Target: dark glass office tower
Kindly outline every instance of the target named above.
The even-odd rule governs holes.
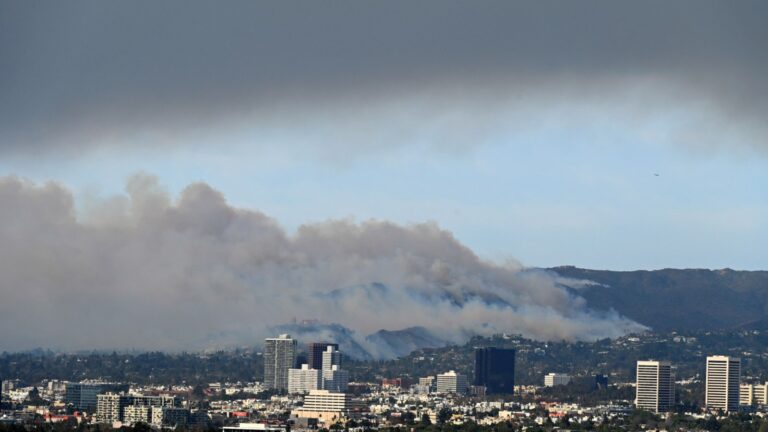
[[[475,370],[474,385],[479,386],[485,386],[488,394],[500,393],[511,394],[514,392],[515,377],[515,350],[490,347],[475,349]]]

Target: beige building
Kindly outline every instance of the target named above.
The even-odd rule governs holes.
[[[147,405],[132,405],[124,407],[123,412],[123,423],[131,425],[138,423],[145,423],[149,424],[151,421],[151,415],[152,407]]]
[[[637,408],[647,410],[656,413],[667,412],[671,411],[675,403],[674,382],[674,378],[671,369],[671,363],[664,361],[649,361],[638,361],[636,375],[636,395],[635,404]]]
[[[353,401],[350,394],[333,392],[326,390],[313,390],[305,397],[303,406],[292,411],[292,417],[315,419],[322,423],[326,423],[330,424],[350,418],[357,417],[363,406]]]
[[[707,408],[719,410],[726,412],[733,412],[737,411],[740,403],[740,386],[741,364],[740,358],[724,356],[707,356],[706,371],[705,404]]]
[[[748,406],[753,405],[766,405],[766,401],[768,396],[768,382],[761,384],[741,384],[739,397],[740,405]]]

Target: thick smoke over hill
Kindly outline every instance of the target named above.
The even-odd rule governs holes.
[[[584,299],[561,287],[554,275],[513,264],[499,265],[481,260],[446,231],[431,223],[402,226],[383,221],[352,222],[341,220],[305,225],[289,235],[275,221],[260,212],[230,207],[221,193],[202,183],[191,184],[174,200],[149,176],[136,176],[128,181],[127,195],[93,203],[78,213],[72,193],[59,184],[36,185],[13,177],[0,179],[0,327],[0,349],[11,350],[44,347],[64,349],[196,349],[237,344],[258,344],[272,326],[308,317],[347,327],[372,356],[387,356],[363,337],[382,329],[393,330],[422,326],[445,340],[459,341],[474,333],[513,332],[540,339],[590,339],[617,336],[643,327],[616,314],[597,313],[587,308]]]

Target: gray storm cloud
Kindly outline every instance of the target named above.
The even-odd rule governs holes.
[[[522,115],[532,107],[565,104],[570,108],[554,115],[569,118],[594,105],[604,108],[598,116],[619,110],[633,127],[654,123],[653,113],[664,112],[663,122],[678,124],[677,136],[692,141],[766,146],[768,105],[767,3],[762,1],[721,2],[704,0],[623,2],[595,0],[577,2],[541,1],[393,1],[387,2],[205,1],[62,2],[2,1],[0,8],[0,150],[6,154],[36,155],[42,150],[70,151],[111,144],[139,130],[174,135],[183,130],[192,133],[232,122],[285,128],[315,123],[334,130],[325,142],[346,141],[347,147],[367,145],[359,138],[390,130],[421,128],[450,131],[439,137],[458,137],[453,145],[471,145],[479,141],[478,131],[513,121],[536,125],[544,119]],[[379,145],[393,145],[399,141],[390,136]]]
[[[593,312],[577,294],[562,287],[554,275],[513,264],[499,265],[483,261],[444,230],[431,223],[403,226],[381,221],[352,222],[341,220],[305,225],[289,236],[275,221],[260,212],[230,207],[221,193],[202,183],[190,184],[177,199],[172,199],[152,176],[139,175],[128,180],[127,194],[88,205],[89,210],[77,212],[72,193],[57,183],[38,185],[11,176],[0,180],[0,349],[11,350],[44,347],[63,349],[199,349],[237,344],[258,344],[273,326],[308,317],[350,328],[363,345],[365,335],[383,329],[396,330],[421,326],[449,341],[461,342],[467,335],[511,332],[546,340],[579,340],[618,336],[644,327],[615,313]],[[365,347],[374,356],[387,356],[372,347]]]

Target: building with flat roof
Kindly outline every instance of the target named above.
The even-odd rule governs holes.
[[[303,406],[293,410],[291,414],[293,417],[315,419],[323,423],[334,423],[345,419],[358,417],[360,413],[363,409],[362,405],[355,402],[350,394],[345,393],[333,392],[326,390],[313,390],[305,397]]]
[[[455,372],[456,371],[450,371],[436,376],[436,393],[450,393],[465,394],[468,389],[468,380],[466,376]]]
[[[282,334],[276,338],[268,338],[265,340],[264,361],[264,386],[269,389],[288,390],[288,377],[289,369],[294,368],[296,357],[297,345],[297,341],[291,338],[289,334]]]
[[[671,370],[671,363],[664,361],[649,361],[638,361],[636,375],[636,395],[635,404],[637,408],[642,409],[656,413],[668,412],[672,410],[675,401],[674,390],[674,377]]]
[[[484,386],[488,394],[511,394],[514,392],[515,378],[515,350],[491,347],[475,348],[475,374],[473,384],[476,386]]]
[[[544,387],[552,387],[562,385],[566,385],[570,383],[571,379],[570,375],[562,373],[547,373],[544,378]]]
[[[103,383],[81,383],[67,382],[65,385],[64,404],[72,406],[76,411],[84,411],[90,413],[95,413],[97,406],[97,395],[110,392],[118,393],[123,392],[128,392],[129,388],[129,384]]]
[[[338,350],[340,346],[336,343],[324,342],[314,342],[307,345],[308,354],[308,361],[307,363],[311,369],[321,370],[323,361],[323,353],[326,352],[327,348],[330,347],[334,348],[334,350]]]
[[[322,389],[323,379],[320,370],[310,368],[308,364],[304,364],[299,368],[295,368],[289,369],[288,384],[288,393],[293,394],[305,394],[312,390]]]
[[[757,405],[766,405],[766,402],[768,394],[768,382],[761,384],[740,384],[740,405],[744,406]]]
[[[740,358],[725,356],[708,356],[706,362],[706,373],[705,404],[707,408],[718,409],[727,412],[733,412],[737,411],[740,403],[740,388],[741,362]]]
[[[347,392],[349,380],[349,375],[348,371],[340,369],[339,366],[333,365],[330,370],[322,370],[323,375],[322,379],[323,383],[323,389],[333,392]]]
[[[152,421],[151,416],[151,408],[180,407],[180,401],[177,397],[171,396],[152,396],[130,395],[111,393],[97,395],[97,406],[95,418],[96,422],[101,423],[114,423],[118,422],[129,423],[144,422],[149,423]]]

